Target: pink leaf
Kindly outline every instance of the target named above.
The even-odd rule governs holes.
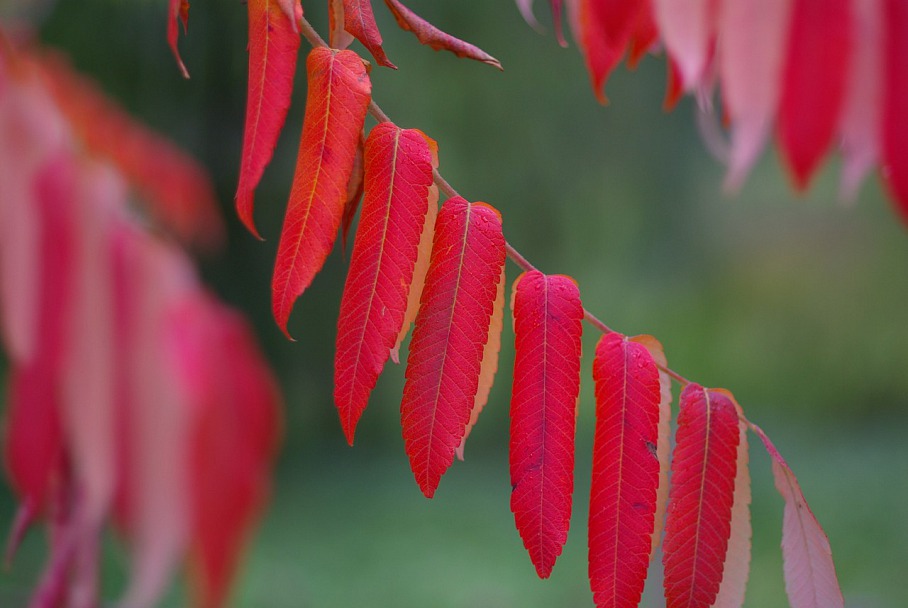
[[[783,521],[782,546],[786,590],[792,608],[843,608],[844,600],[839,586],[828,538],[812,512],[793,472],[764,431],[754,423],[749,423],[750,428],[757,434],[772,459],[772,469],[777,489],[785,501]]]

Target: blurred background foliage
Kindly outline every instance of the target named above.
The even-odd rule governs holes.
[[[908,526],[903,515],[908,494],[908,233],[892,211],[876,176],[865,185],[855,207],[837,200],[838,161],[829,162],[806,195],[794,195],[776,154],[766,155],[737,197],[722,194],[723,168],[709,156],[698,134],[690,98],[669,114],[662,109],[665,58],[648,56],[634,73],[620,67],[607,85],[608,107],[596,104],[577,49],[560,50],[551,34],[542,37],[521,21],[513,2],[452,2],[410,0],[411,8],[451,33],[474,42],[501,60],[505,73],[420,46],[411,34],[399,31],[380,1],[374,3],[387,54],[400,70],[373,69],[374,97],[400,126],[420,128],[439,142],[442,173],[470,200],[486,200],[503,212],[506,237],[544,271],[575,276],[586,305],[620,332],[653,334],[663,342],[671,366],[692,380],[733,390],[749,417],[763,426],[788,458],[831,541],[847,606],[901,607],[908,596]],[[586,571],[586,521],[594,414],[589,366],[597,335],[588,327],[578,430],[575,506],[569,542],[549,581],[537,580],[508,508],[507,424],[513,337],[507,322],[499,374],[488,406],[468,442],[465,463],[454,463],[433,501],[424,500],[410,474],[398,427],[403,368],[388,364],[359,427],[355,449],[346,447],[331,399],[334,331],[346,261],[338,250],[295,309],[289,329],[298,341],[287,343],[269,317],[270,277],[304,113],[305,81],[303,54],[288,122],[256,197],[258,227],[267,240],[260,244],[243,230],[232,211],[242,137],[247,66],[245,5],[240,1],[193,1],[188,32],[179,45],[193,78],[182,80],[165,43],[166,0],[61,0],[51,4],[7,0],[3,9],[38,15],[41,42],[62,50],[134,114],[181,144],[210,168],[229,223],[229,242],[222,254],[198,261],[211,288],[251,316],[286,395],[286,432],[271,506],[251,546],[235,590],[235,606],[411,606],[464,607],[591,606]],[[779,544],[782,508],[762,448],[752,444],[754,551],[747,606],[785,606]],[[10,597],[24,594],[38,576],[43,541],[36,532],[0,583]],[[113,540],[104,584],[113,598],[122,582],[124,563]],[[324,33],[327,2],[303,1],[307,18]],[[658,573],[652,574],[644,606],[662,605]],[[9,522],[15,507],[5,486],[0,497],[0,520]],[[179,583],[167,606],[184,605]]]

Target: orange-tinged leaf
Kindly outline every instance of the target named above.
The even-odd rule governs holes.
[[[469,420],[462,440],[456,451],[456,457],[463,462],[465,444],[483,409],[487,403],[498,367],[503,321],[505,274],[502,269],[487,337],[482,357],[482,361],[478,388]]]
[[[293,22],[284,12],[275,0],[248,0],[249,44],[249,58],[247,103],[239,182],[236,197],[236,206],[239,217],[250,232],[258,238],[253,217],[253,203],[254,191],[266,167],[270,161],[290,104],[300,39]]]
[[[422,133],[415,129],[403,130],[388,121],[372,129],[365,145],[365,192],[362,215],[354,245],[340,308],[336,346],[334,399],[347,440],[352,445],[356,425],[367,404],[369,396],[397,338],[407,307],[420,242],[429,208],[437,203],[429,200],[433,177],[432,153]]]
[[[739,441],[738,413],[732,400],[725,393],[705,389],[696,383],[687,384],[681,395],[664,544],[663,545],[664,585],[667,608],[707,608],[714,603],[720,587],[730,534]]]
[[[396,69],[393,63],[389,61],[382,47],[382,39],[373,15],[371,0],[343,0],[344,20],[344,29],[351,34],[365,46],[380,65]]]
[[[786,591],[792,608],[843,608],[844,600],[839,586],[828,538],[810,508],[792,470],[769,438],[759,426],[749,422],[750,428],[757,434],[772,459],[772,467],[776,488],[785,501],[783,520],[782,547]]]
[[[659,368],[660,388],[660,397],[658,431],[657,454],[660,470],[655,513],[650,559],[651,561],[660,543],[668,500],[669,485],[668,480],[668,474],[670,466],[670,425],[672,396],[671,387],[671,378],[664,370],[668,367],[666,358],[661,343],[651,335],[641,335],[630,338],[630,340],[645,346]]]
[[[497,290],[497,285],[505,259],[505,245],[499,212],[484,203],[471,204],[458,196],[445,202],[437,217],[430,264],[409,351],[401,413],[404,443],[417,483],[427,498],[433,496],[441,477],[453,461],[455,450],[462,440],[478,388],[482,357]]]
[[[749,457],[747,435],[747,427],[744,421],[743,410],[730,393],[721,389],[713,389],[718,393],[724,393],[734,404],[739,417],[739,442],[737,455],[737,470],[735,479],[734,502],[732,510],[731,529],[723,572],[723,578],[713,608],[740,608],[744,603],[746,587],[750,568],[752,530],[750,513],[751,493],[751,483],[749,471]]]
[[[594,361],[593,374],[596,385],[596,431],[594,443],[589,526],[589,573],[596,606],[638,606],[643,589],[652,551],[661,470],[658,451],[663,396],[661,378],[655,359],[646,346],[613,332],[600,338]]]
[[[398,0],[385,0],[386,4],[394,15],[398,24],[402,29],[413,32],[421,44],[427,45],[436,50],[447,50],[459,57],[470,58],[488,64],[501,70],[503,69],[499,61],[476,46],[454,37],[440,30],[422,18],[405,6]]]
[[[344,29],[345,22],[344,15],[344,0],[329,0],[329,47],[336,49],[346,49],[352,44],[354,37]]]
[[[515,367],[511,403],[509,462],[512,489],[510,503],[516,526],[539,576],[548,577],[567,539],[572,505],[576,408],[580,385],[581,342],[583,310],[577,285],[571,278],[560,275],[546,276],[536,270],[520,275],[513,287],[512,302],[515,336]]]
[[[169,0],[167,32],[168,43],[183,77],[189,79],[189,73],[180,55],[178,47],[179,25],[178,21],[182,23],[184,33],[186,33],[188,25],[188,14],[190,6],[188,0]]]
[[[395,364],[399,364],[399,349],[418,313],[423,288],[430,261],[438,208],[439,188],[434,182],[430,187],[428,208],[419,245],[419,252],[414,268],[406,312],[396,342],[390,353],[391,359]],[[426,140],[429,145],[432,155],[433,170],[438,168],[438,151],[437,142],[425,135]]]
[[[309,84],[306,109],[295,174],[278,249],[272,284],[272,309],[277,324],[288,337],[287,324],[294,302],[304,292],[323,265],[335,241],[343,213],[349,179],[355,162],[356,150],[370,99],[371,85],[362,60],[353,51],[337,51],[321,47],[310,52],[307,62]]]

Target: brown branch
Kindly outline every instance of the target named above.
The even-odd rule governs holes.
[[[506,250],[508,258],[516,265],[525,271],[538,270],[533,264],[508,242],[506,240]],[[300,23],[302,34],[313,47],[319,46],[328,47],[326,42],[303,16]],[[460,196],[458,193],[436,169],[434,173],[434,181],[442,192],[449,197]],[[586,308],[584,308],[584,319],[603,333],[613,333],[612,329]],[[369,114],[379,122],[393,122],[373,99],[368,107]],[[669,368],[657,363],[659,368],[683,387],[691,382],[688,379]]]

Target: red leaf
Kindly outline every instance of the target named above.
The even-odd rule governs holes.
[[[884,11],[884,90],[883,113],[883,149],[884,171],[889,188],[896,200],[897,209],[901,212],[903,220],[908,222],[908,82],[905,77],[908,72],[908,41],[905,34],[908,29],[908,5],[898,0],[885,0]]]
[[[512,303],[515,335],[515,366],[511,405],[510,444],[511,509],[514,514],[516,526],[539,576],[547,579],[567,539],[572,505],[576,409],[579,392],[583,309],[576,283],[566,275],[547,276],[537,271],[522,274],[514,283]]]
[[[785,502],[783,522],[782,543],[786,589],[792,608],[840,608],[844,606],[844,601],[838,582],[828,538],[810,508],[792,470],[763,430],[753,423],[749,423],[750,428],[757,434],[772,459],[772,467],[776,487]]]
[[[92,153],[114,164],[140,192],[151,214],[180,238],[210,248],[219,244],[223,237],[223,222],[210,178],[202,166],[172,143],[135,120],[99,90],[94,83],[73,71],[60,56],[48,55],[40,58],[40,68],[56,104],[87,149]]]
[[[651,555],[661,469],[658,457],[660,406],[663,400],[659,369],[650,351],[643,345],[616,333],[603,335],[597,347],[593,368],[597,406],[589,523],[589,571],[591,586],[597,606],[637,606],[640,600]]]
[[[248,0],[249,39],[249,59],[247,103],[239,182],[236,197],[236,206],[239,217],[250,232],[260,239],[254,224],[253,213],[254,191],[266,167],[270,161],[290,104],[300,39],[294,23],[284,12],[275,0]]]
[[[184,78],[189,78],[189,73],[184,63],[181,58],[178,47],[179,26],[178,21],[182,23],[184,34],[186,33],[188,25],[188,14],[190,6],[188,0],[169,0],[168,14],[167,35],[168,43],[180,70]]]
[[[294,301],[303,293],[323,264],[333,246],[342,217],[349,179],[355,162],[356,150],[370,99],[371,85],[361,59],[353,51],[336,51],[319,46],[310,52],[307,62],[309,89],[295,175],[279,244],[272,284],[272,309],[277,324],[288,337],[287,324]]]
[[[503,267],[500,276],[485,346],[483,351],[478,388],[474,401],[469,420],[466,426],[463,438],[455,451],[457,458],[462,461],[464,460],[465,443],[477,421],[479,416],[487,403],[498,367],[503,321],[505,275]]]
[[[681,395],[664,545],[663,563],[665,568],[664,585],[668,608],[708,608],[715,600],[721,583],[729,538],[734,494],[739,438],[738,416],[733,402],[724,393],[706,390],[697,384],[688,384]]]
[[[64,442],[61,419],[61,395],[60,376],[64,360],[67,320],[66,308],[72,292],[71,276],[76,245],[73,224],[74,198],[77,182],[73,167],[64,157],[59,156],[46,164],[35,176],[35,201],[30,201],[37,209],[39,216],[38,236],[41,255],[37,273],[38,279],[38,324],[34,351],[30,360],[18,362],[13,368],[9,389],[9,406],[5,431],[4,454],[13,485],[30,510],[43,511],[53,486],[63,474]]]
[[[438,29],[406,7],[398,0],[385,0],[386,4],[394,15],[398,24],[402,29],[413,32],[421,44],[427,45],[436,50],[447,50],[459,57],[470,58],[493,66],[501,70],[503,69],[499,61],[475,46],[452,36]]]
[[[268,472],[275,454],[278,435],[278,394],[276,385],[243,319],[208,296],[200,294],[181,311],[180,325],[187,340],[179,352],[185,358],[179,368],[188,376],[183,381],[189,388],[195,416],[190,459],[193,517],[192,545],[199,567],[194,569],[199,607],[224,606],[231,580],[251,525],[264,504],[270,485]]]
[[[749,575],[752,530],[750,514],[751,488],[747,434],[742,409],[730,393],[721,389],[714,389],[718,393],[724,394],[733,402],[739,418],[739,442],[737,452],[737,470],[735,478],[734,501],[731,518],[729,542],[723,569],[723,578],[715,601],[712,608],[740,608],[744,603],[746,587]]]
[[[346,49],[352,44],[354,37],[344,29],[344,0],[329,0],[329,47],[336,49]]]
[[[424,135],[418,130],[403,130],[386,121],[373,128],[365,144],[366,189],[362,216],[353,250],[340,308],[335,363],[335,402],[347,440],[352,446],[356,424],[367,404],[369,396],[397,338],[404,320],[420,241],[430,202],[430,188],[433,182],[432,153]]]
[[[852,17],[849,0],[830,0],[824,3],[811,0],[794,0],[788,40],[788,51],[783,72],[782,94],[779,115],[779,134],[782,150],[792,171],[797,188],[806,187],[813,172],[829,147],[839,122],[852,48]]]
[[[382,48],[382,38],[375,21],[370,0],[343,0],[344,14],[344,29],[362,43],[380,65],[391,68],[396,69],[395,65],[388,60]]]
[[[437,218],[431,259],[410,349],[401,412],[405,448],[417,482],[427,498],[433,496],[442,475],[453,461],[455,450],[462,440],[478,388],[481,361],[499,280],[505,259],[505,245],[499,212],[484,203],[471,204],[459,197],[453,197],[444,204]]]
[[[638,34],[638,29],[643,28],[640,32],[640,48],[634,53],[636,58],[650,46],[655,38],[655,31],[651,26],[650,8],[647,0],[579,0],[574,21],[575,35],[585,57],[593,88],[598,100],[602,103],[607,102],[602,89],[609,74],[621,60],[631,42]]]

